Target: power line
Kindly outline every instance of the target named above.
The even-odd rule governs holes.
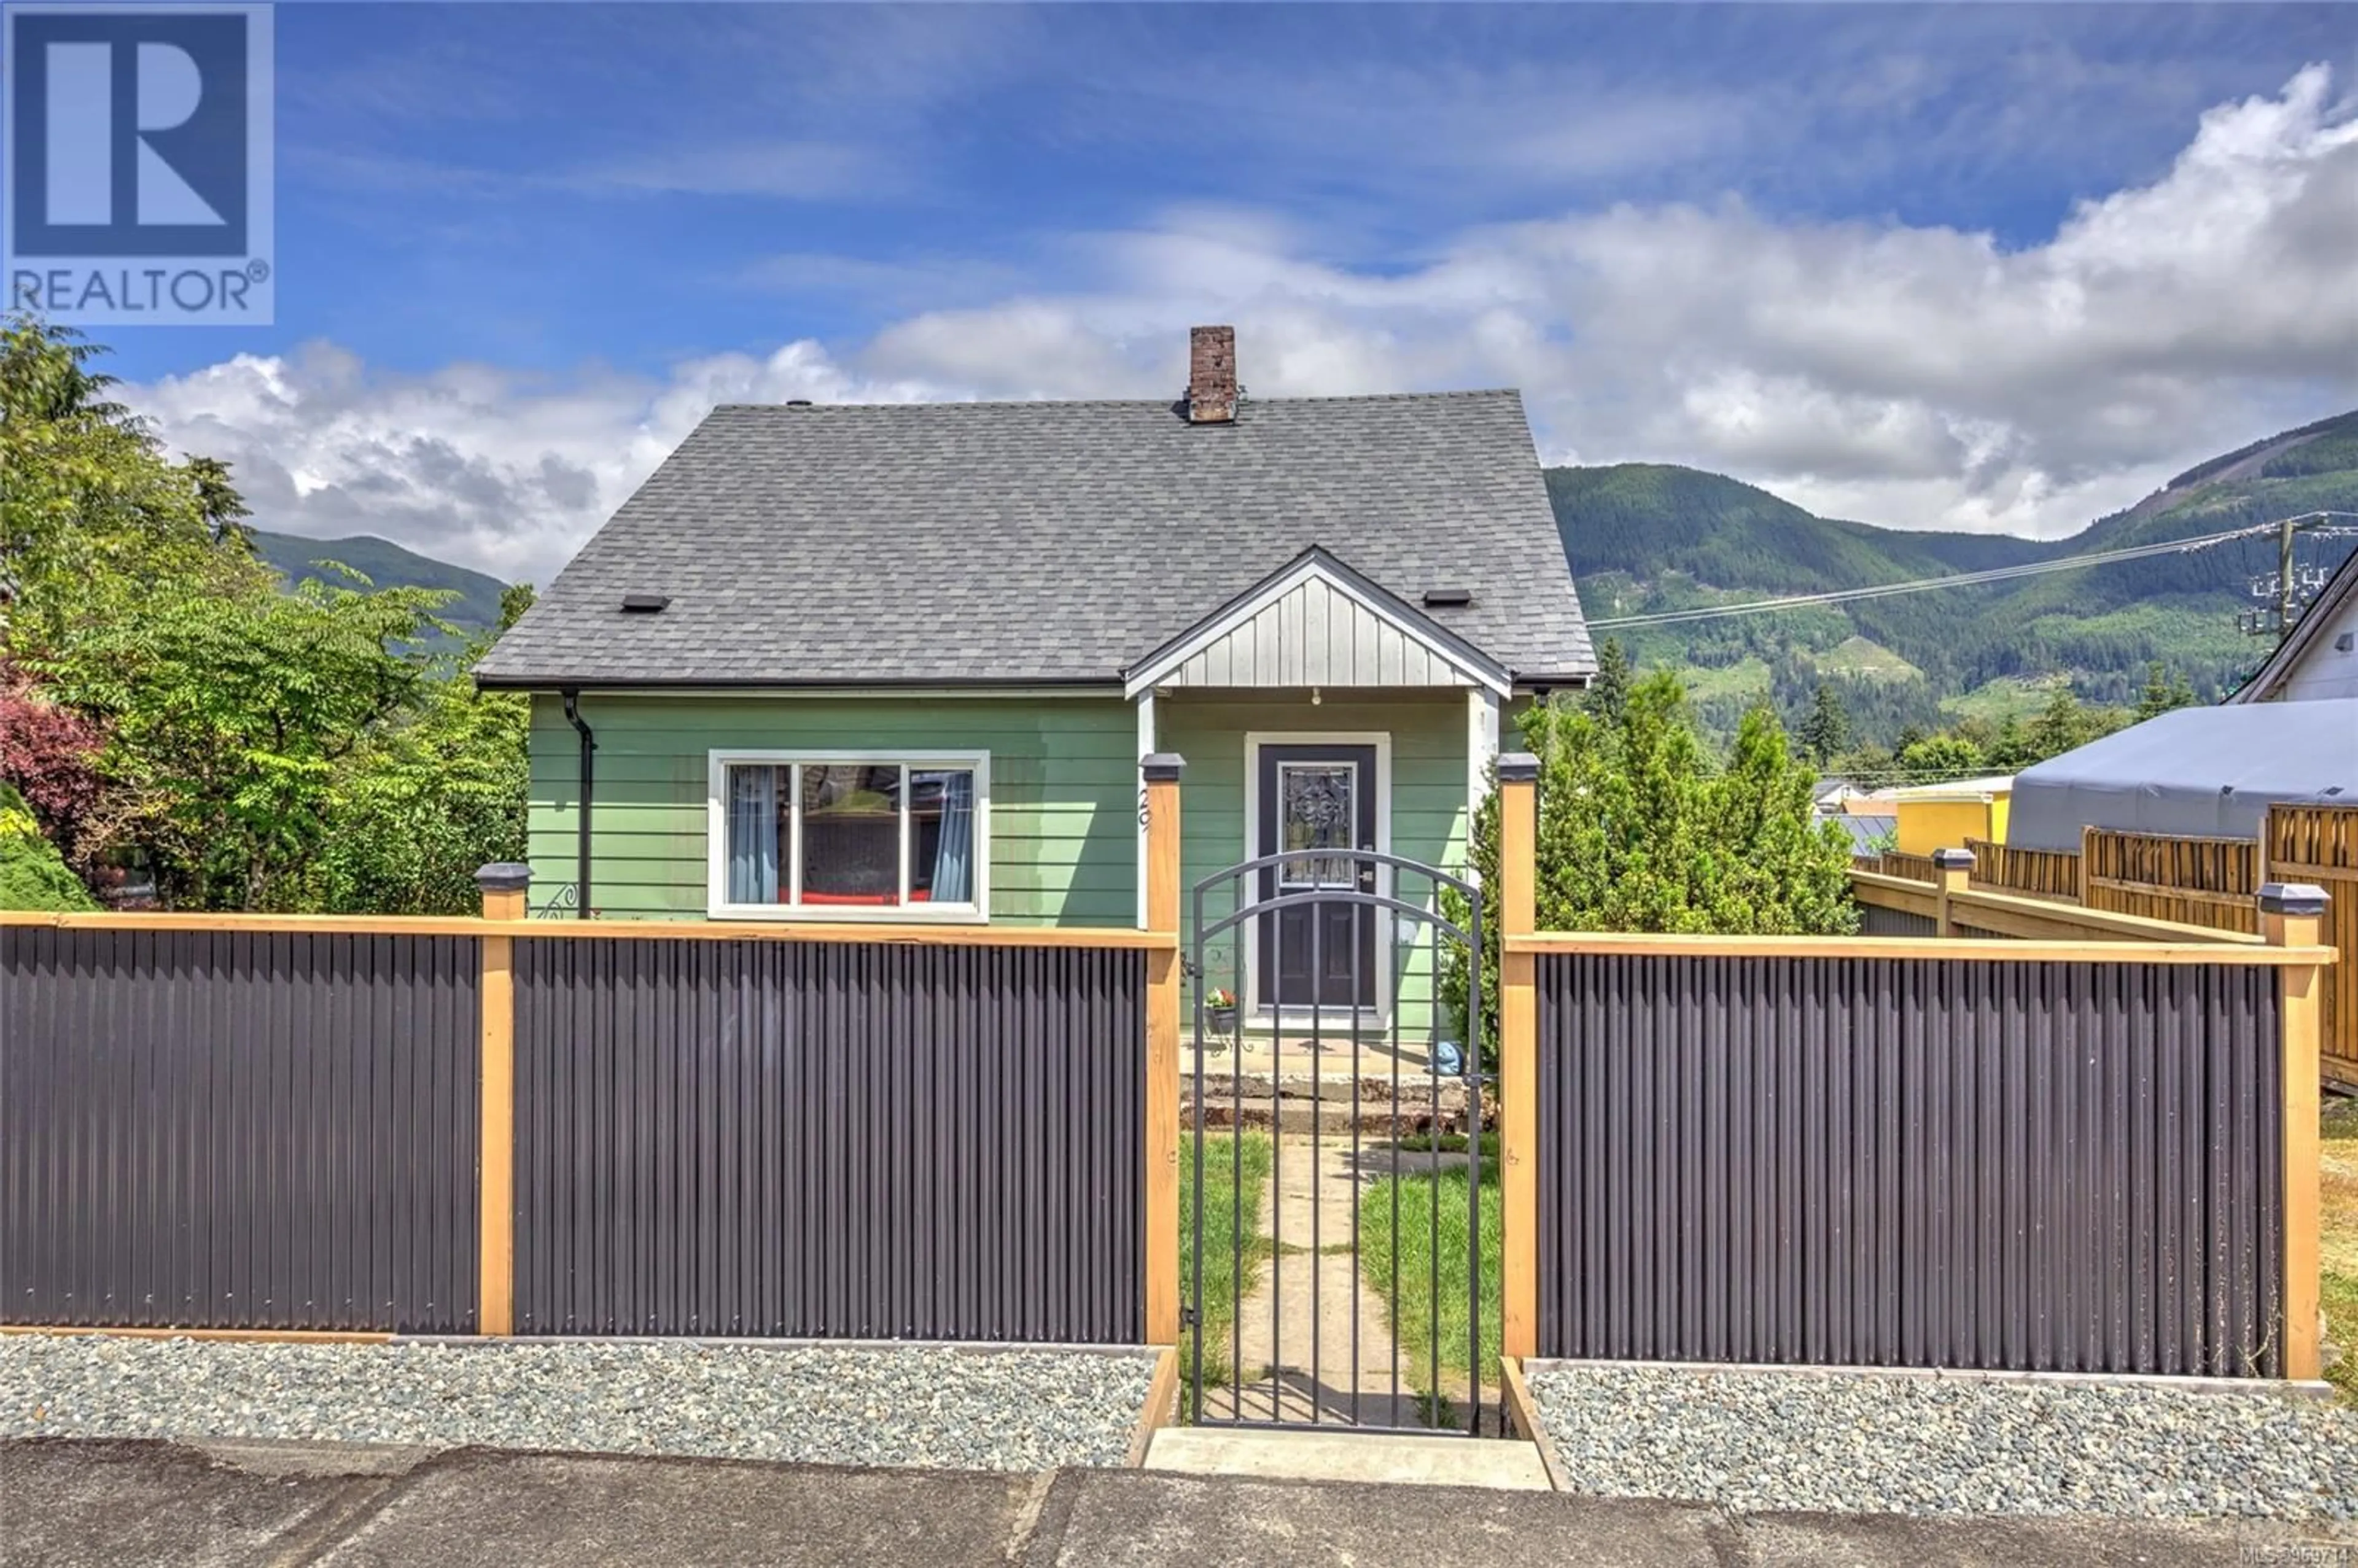
[[[2181,540],[2103,551],[2050,560],[1862,588],[1754,601],[1592,620],[1587,624],[1594,629],[1655,626],[1877,599],[1939,589],[1970,587],[2095,566],[2195,551],[2228,542],[2281,531],[2288,521],[2295,523],[2340,517],[2358,519],[2358,513],[2323,511]],[[2348,530],[2314,530],[2337,535]]]

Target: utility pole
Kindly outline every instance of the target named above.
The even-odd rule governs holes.
[[[2277,536],[2277,567],[2272,579],[2251,579],[2251,593],[2267,606],[2241,612],[2238,626],[2246,635],[2273,637],[2279,645],[2288,636],[2311,595],[2322,587],[2326,575],[2323,567],[2312,567],[2305,574],[2295,570],[2295,543],[2297,535],[2307,532],[2320,538],[2342,537],[2356,531],[2340,520],[2358,518],[2358,513],[2318,511],[2285,518],[2274,524]],[[2248,531],[2254,534],[2264,532],[2268,525],[2264,524]]]
[[[2277,635],[2280,643],[2288,636],[2294,623],[2295,589],[2293,571],[2295,521],[2288,516],[2280,523],[2276,616]]]

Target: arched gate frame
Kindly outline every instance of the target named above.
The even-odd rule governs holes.
[[[1379,850],[1323,847],[1250,858],[1193,884],[1187,972],[1193,983],[1193,1199],[1184,1218],[1193,1243],[1183,1280],[1193,1336],[1185,1367],[1191,1419],[1202,1425],[1476,1433],[1484,1430],[1483,1324],[1497,1323],[1496,1281],[1483,1281],[1483,1027],[1482,889],[1439,868]],[[1249,1192],[1244,1132],[1266,1128],[1270,1141],[1268,1203]],[[1465,1132],[1463,1211],[1450,1193],[1455,1152],[1442,1146]],[[1309,1000],[1288,1005],[1287,984],[1307,975]],[[1206,1288],[1243,1296],[1207,1313]],[[1260,1289],[1234,1291],[1257,1260]],[[1246,1235],[1245,1216],[1264,1207],[1260,1235]],[[1336,1076],[1329,1051],[1349,1050],[1348,1072]],[[1220,1345],[1199,1330],[1225,1316]],[[1225,1086],[1208,1059],[1228,1056]],[[1226,1245],[1226,1273],[1206,1250]],[[1325,1000],[1338,986],[1348,1004]]]

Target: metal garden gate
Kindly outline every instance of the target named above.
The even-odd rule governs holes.
[[[1481,891],[1440,869],[1370,849],[1291,834],[1279,852],[1244,860],[1194,885],[1188,971],[1193,986],[1191,1201],[1185,1206],[1188,1411],[1197,1424],[1288,1427],[1328,1424],[1370,1431],[1479,1432],[1498,1346],[1498,1280],[1485,1278],[1483,1030],[1484,1000]],[[1496,1191],[1487,1223],[1493,1260],[1498,1256]]]

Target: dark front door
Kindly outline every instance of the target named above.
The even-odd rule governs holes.
[[[1330,889],[1378,892],[1374,868],[1320,850],[1376,849],[1376,751],[1371,745],[1271,745],[1259,752],[1257,855],[1287,854],[1283,862],[1260,871],[1260,901]],[[1378,911],[1365,905],[1338,900],[1282,909],[1258,922],[1258,989],[1261,1006],[1372,1008],[1377,1000],[1375,945]]]

